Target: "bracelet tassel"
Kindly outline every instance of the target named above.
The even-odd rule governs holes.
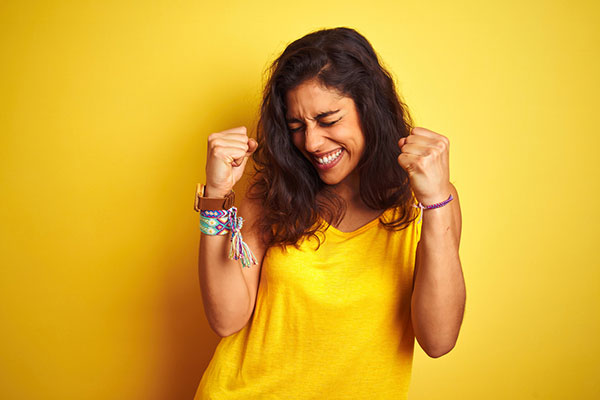
[[[256,258],[248,246],[243,240],[241,230],[243,223],[243,218],[237,216],[237,207],[232,207],[227,210],[205,210],[201,211],[200,226],[201,232],[208,235],[226,235],[227,231],[231,231],[229,258],[235,260],[241,261],[243,267],[249,267],[258,263]]]

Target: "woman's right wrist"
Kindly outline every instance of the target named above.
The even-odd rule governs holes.
[[[224,191],[223,189],[219,189],[208,185],[205,188],[204,193],[204,197],[217,198],[223,198],[232,190]]]

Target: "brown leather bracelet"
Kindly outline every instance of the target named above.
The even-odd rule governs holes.
[[[218,210],[227,209],[231,208],[234,204],[235,198],[235,194],[232,189],[224,198],[216,198],[204,197],[204,193],[206,185],[198,183],[196,189],[194,205],[194,210],[198,212],[201,210]]]

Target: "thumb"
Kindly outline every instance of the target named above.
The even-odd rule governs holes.
[[[252,138],[249,138],[248,141],[248,150],[246,154],[246,156],[248,156],[252,154],[258,148],[258,144],[256,140]]]
[[[242,167],[243,170],[249,157],[250,156],[255,152],[258,147],[258,145],[257,141],[251,138],[249,139],[248,140],[248,150],[243,157],[234,160],[233,165],[235,167]]]

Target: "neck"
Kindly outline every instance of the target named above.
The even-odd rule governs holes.
[[[359,181],[360,183],[358,172],[354,171],[342,181],[335,185],[332,185],[333,190],[341,197],[345,200],[348,206],[361,205],[362,201],[360,198],[359,185]]]

